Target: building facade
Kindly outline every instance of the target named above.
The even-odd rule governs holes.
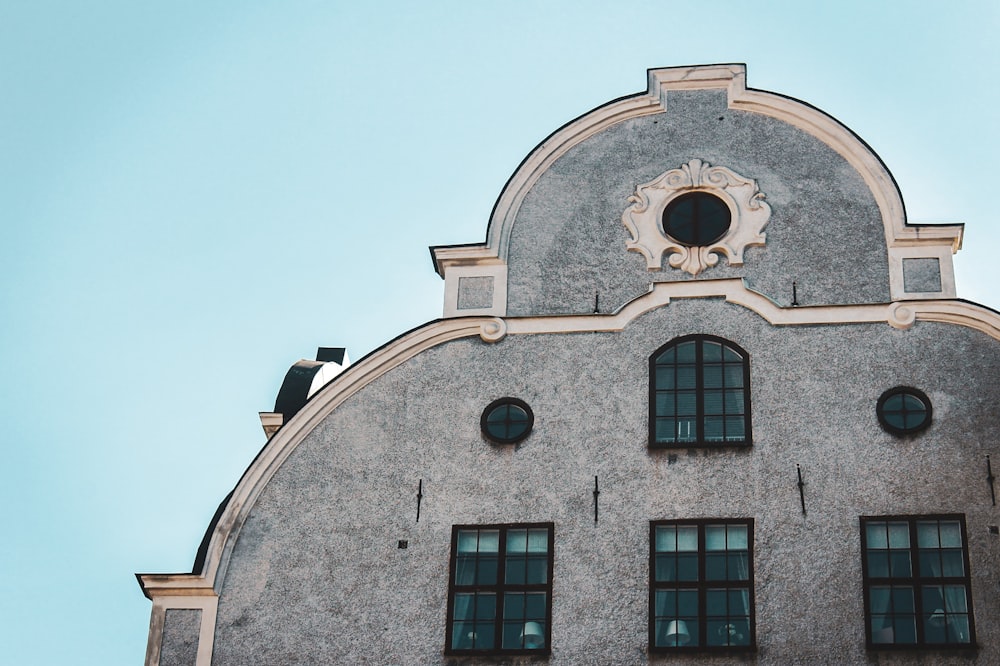
[[[1000,538],[990,461],[1000,429],[1000,314],[957,297],[951,258],[963,242],[961,225],[908,225],[899,191],[886,168],[865,143],[830,116],[788,97],[747,88],[741,64],[649,70],[647,91],[600,106],[551,134],[523,161],[498,198],[484,243],[430,248],[445,287],[444,317],[401,335],[295,402],[294,413],[263,415],[271,439],[218,511],[191,574],[140,574],[140,585],[153,604],[147,665],[342,664],[945,663],[1000,664]]]

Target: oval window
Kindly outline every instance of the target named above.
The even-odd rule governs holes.
[[[899,435],[911,434],[921,431],[930,425],[932,413],[932,408],[929,398],[920,390],[908,387],[896,387],[883,393],[877,404],[877,416],[882,427],[891,433]]]
[[[706,192],[696,191],[677,197],[669,203],[663,213],[662,222],[664,233],[685,246],[701,246],[708,245],[722,238],[729,230],[731,223],[731,212],[729,206],[720,198]]]
[[[508,444],[517,443],[525,439],[529,435],[533,425],[533,413],[528,404],[519,399],[507,397],[496,400],[489,404],[484,411],[481,418],[481,430],[486,438],[497,443]]]

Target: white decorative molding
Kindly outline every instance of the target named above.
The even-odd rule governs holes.
[[[817,138],[844,158],[860,175],[872,193],[881,214],[885,238],[889,248],[907,246],[947,246],[953,254],[961,248],[964,227],[959,224],[908,224],[901,196],[892,177],[877,155],[851,131],[832,117],[815,108],[789,97],[746,87],[746,67],[741,63],[703,66],[653,69],[647,71],[647,91],[603,105],[567,124],[544,139],[525,159],[510,179],[498,199],[489,223],[486,244],[474,246],[478,255],[502,262],[506,260],[512,227],[524,198],[544,172],[557,160],[576,145],[620,122],[658,113],[669,113],[667,91],[720,89],[726,92],[729,108],[754,112],[786,122]],[[440,265],[444,252],[455,252],[450,248],[432,248],[436,263]],[[890,271],[894,286],[901,283],[901,275]],[[949,270],[950,258],[942,264],[942,272]]]
[[[319,392],[271,438],[238,483],[211,535],[202,572],[193,574],[142,574],[138,576],[146,596],[154,600],[154,621],[158,608],[193,608],[189,604],[215,603],[194,601],[197,597],[217,599],[232,550],[245,519],[269,481],[296,447],[336,408],[372,381],[426,350],[453,340],[478,336],[486,343],[494,343],[510,335],[522,335],[620,331],[645,313],[669,305],[672,299],[695,298],[720,298],[753,311],[774,326],[857,324],[882,323],[904,331],[919,321],[941,322],[972,328],[1000,341],[1000,313],[981,306],[959,300],[935,300],[859,305],[781,307],[764,296],[747,288],[741,278],[655,283],[650,291],[612,314],[570,315],[514,318],[470,317],[437,320],[410,332],[371,353],[344,371],[337,379]],[[202,664],[202,650],[211,648],[210,634],[206,639],[208,613],[204,614],[198,664]],[[214,627],[214,606],[211,621]]]
[[[622,221],[633,238],[626,242],[627,249],[644,255],[650,271],[662,270],[662,255],[667,254],[669,265],[695,275],[717,264],[720,252],[726,256],[730,265],[742,265],[745,247],[764,245],[766,237],[763,231],[770,217],[771,209],[763,200],[765,195],[759,191],[756,181],[742,176],[724,166],[715,166],[696,158],[678,168],[669,170],[649,182],[639,185],[628,200],[631,205],[622,213]],[[671,201],[682,195],[698,191],[707,192],[720,198],[730,210],[731,222],[728,231],[718,240],[706,246],[688,246],[681,244],[664,233],[661,222],[664,210]]]
[[[507,266],[494,258],[490,259],[475,258],[458,260],[438,258],[441,273],[445,280],[445,295],[443,313],[443,317],[474,316],[488,315],[501,316],[506,315],[507,293]],[[460,307],[460,289],[463,278],[481,278],[486,277],[492,279],[492,296],[490,305],[485,307]]]
[[[922,245],[905,245],[889,246],[888,251],[890,282],[890,297],[894,300],[919,300],[949,298],[957,298],[957,292],[952,258],[953,247],[948,239],[940,240],[936,242],[929,240]],[[907,291],[904,276],[903,262],[908,259],[919,259],[930,258],[937,259],[940,273],[940,292],[921,292]]]
[[[173,574],[169,575],[139,574],[138,578],[145,594],[152,602],[145,666],[160,666],[163,635],[167,610],[201,610],[197,652],[194,666],[211,666],[218,602],[218,596],[204,577],[196,574]]]

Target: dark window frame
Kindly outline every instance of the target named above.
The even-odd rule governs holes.
[[[752,447],[750,367],[750,354],[738,344],[721,337],[705,334],[693,334],[678,337],[671,340],[652,353],[649,358],[649,396],[648,435],[650,448],[683,448],[706,447]],[[696,342],[696,413],[695,417],[698,429],[697,439],[689,441],[657,441],[657,359],[671,348],[690,341]],[[742,440],[720,441],[710,441],[705,438],[705,412],[704,361],[703,348],[706,341],[720,344],[736,353],[742,360],[743,427],[744,435]]]
[[[901,436],[915,435],[925,430],[931,425],[933,417],[933,408],[929,398],[922,390],[908,386],[897,386],[883,392],[876,403],[876,413],[879,423],[883,429],[894,435]],[[921,402],[926,408],[924,420],[912,427],[899,427],[888,422],[885,416],[885,405],[888,400],[898,395],[911,395]]]
[[[971,576],[967,528],[964,514],[922,514],[918,515],[899,515],[861,516],[859,520],[860,529],[865,631],[866,646],[868,650],[883,651],[916,650],[920,651],[935,650],[954,651],[976,648],[975,621],[971,588]],[[923,592],[925,587],[942,587],[947,585],[964,587],[969,636],[967,642],[926,642],[927,629],[923,626],[924,606]],[[871,589],[877,586],[887,586],[897,588],[912,587],[915,643],[886,643],[873,641],[873,624],[871,602]],[[935,576],[921,570],[922,564],[920,556],[920,550],[944,552],[945,549],[920,549],[918,540],[917,523],[952,521],[959,523],[962,537],[962,558],[964,576]],[[907,523],[909,543],[906,549],[886,549],[887,553],[904,550],[909,554],[910,576],[892,576],[890,571],[888,576],[872,576],[870,571],[867,526],[872,523]],[[928,622],[934,614],[932,609]]]
[[[483,410],[480,421],[481,432],[486,439],[497,444],[517,444],[525,440],[532,432],[534,421],[533,411],[525,401],[514,397],[502,397],[491,402]],[[522,433],[513,437],[500,437],[490,431],[488,421],[490,415],[498,408],[511,405],[517,407],[525,412],[527,419],[525,429]]]
[[[754,518],[712,518],[706,519],[650,520],[649,589],[648,616],[648,646],[650,652],[658,655],[692,653],[744,653],[757,651],[754,582]],[[699,645],[657,646],[656,641],[656,593],[660,590],[696,590],[698,595],[698,621],[699,629],[707,625],[709,615],[706,600],[708,590],[722,587],[728,591],[746,589],[748,597],[749,633],[748,645]],[[693,526],[698,528],[698,578],[694,581],[656,581],[656,529],[662,526]],[[747,527],[747,564],[748,574],[746,580],[708,580],[706,576],[706,544],[705,527],[718,525],[741,525]]]
[[[554,556],[554,522],[536,523],[472,524],[453,526],[450,555],[445,653],[449,655],[549,655],[551,650],[552,587]],[[545,623],[545,645],[541,648],[503,648],[504,607],[502,601],[505,592],[544,592],[546,596]],[[485,649],[462,649],[453,647],[453,630],[456,622],[454,615],[456,593],[492,593],[496,595],[495,617],[493,622],[494,634],[494,647]],[[547,552],[547,575],[545,584],[512,584],[503,580],[505,571],[507,535],[512,530],[527,530],[546,529],[548,533]],[[470,584],[460,585],[456,583],[456,568],[458,557],[458,543],[459,533],[464,530],[499,530],[496,584]]]

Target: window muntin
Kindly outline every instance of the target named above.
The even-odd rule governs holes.
[[[861,525],[867,644],[872,648],[915,647],[949,647],[975,644],[975,635],[971,597],[965,521],[962,515],[943,516],[861,517]]]
[[[722,199],[707,192],[695,191],[680,196],[672,200],[665,208],[662,217],[662,224],[665,234],[683,245],[691,247],[708,245],[720,239],[730,230],[732,214],[729,207]]]
[[[656,652],[736,650],[750,650],[755,644],[752,561],[753,524],[751,519],[720,519],[722,520],[651,521],[649,636],[650,650]]]
[[[457,526],[453,528],[446,652],[458,654],[471,653],[519,653],[532,654],[549,652],[553,547],[553,525],[549,523],[487,526]]]
[[[530,433],[533,426],[533,413],[529,405],[521,399],[508,397],[493,401],[485,408],[481,417],[481,429],[485,437],[494,442],[505,444],[517,443],[524,440]]]
[[[876,406],[877,415],[881,426],[891,433],[898,435],[914,434],[921,431],[930,425],[932,414],[931,402],[925,393],[915,388],[899,386],[888,390],[881,395]]]
[[[650,447],[673,447],[701,445],[749,444],[751,440],[750,421],[749,368],[748,354],[736,345],[720,338],[702,335],[681,337],[671,342],[650,356]]]

